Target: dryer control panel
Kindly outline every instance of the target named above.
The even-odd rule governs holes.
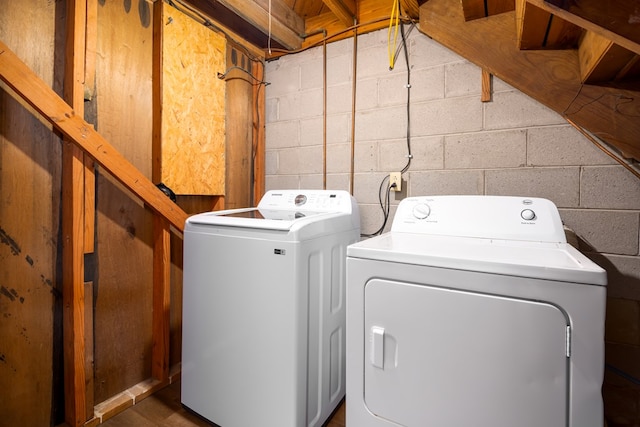
[[[390,231],[400,232],[494,239],[495,240],[515,240],[533,242],[566,243],[566,238],[557,207],[548,199],[508,196],[423,196],[406,198],[399,205]]]

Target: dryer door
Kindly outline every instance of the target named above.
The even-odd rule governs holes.
[[[567,318],[561,310],[550,304],[520,299],[384,280],[375,279],[368,282],[365,288],[365,335],[370,338],[365,344],[364,378],[365,402],[369,410],[377,416],[404,426],[466,426],[519,427],[566,426],[568,398]]]

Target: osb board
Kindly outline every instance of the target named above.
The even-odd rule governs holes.
[[[177,194],[204,195],[225,195],[225,82],[217,76],[226,72],[226,40],[224,36],[202,25],[176,9],[165,5],[163,11],[162,61],[163,65],[162,98],[162,138],[161,173],[162,181]]]
[[[151,365],[152,315],[152,214],[110,177],[101,173],[97,180],[97,225],[96,272],[94,280],[95,346],[94,370],[95,400],[97,404],[149,378]],[[97,130],[146,176],[151,176],[152,115],[152,2],[134,2],[99,2],[97,25],[96,90]]]
[[[55,377],[59,380],[61,374],[54,354],[60,355],[61,331],[60,319],[54,316],[56,303],[61,303],[56,272],[60,195],[61,163],[60,141],[41,121],[15,101],[4,86],[0,85],[0,421],[1,425],[51,425],[54,418],[60,414],[55,403],[60,396],[55,393]],[[53,74],[56,70],[54,43],[58,2],[0,0],[0,39],[5,43],[45,81],[53,87],[59,89]]]

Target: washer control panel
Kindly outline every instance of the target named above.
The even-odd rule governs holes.
[[[505,196],[424,196],[405,198],[399,205],[390,231],[496,239],[566,243],[566,238],[557,207],[548,199]]]
[[[353,210],[353,199],[347,191],[341,190],[273,190],[267,192],[260,201],[258,205],[259,209],[284,210],[308,211],[319,212],[341,212],[351,213]]]

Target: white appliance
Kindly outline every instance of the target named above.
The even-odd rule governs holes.
[[[187,218],[184,235],[183,343],[182,348],[181,398],[183,405],[207,419],[224,427],[274,426],[281,427],[321,426],[345,395],[345,284],[346,246],[359,240],[360,226],[359,213],[355,199],[348,192],[319,190],[283,190],[267,192],[256,207],[204,213]]]
[[[477,196],[410,197],[400,202],[390,232],[347,247],[347,371],[346,422],[349,427],[407,426],[412,427],[600,427],[603,423],[602,385],[604,365],[604,332],[606,272],[567,243],[558,211],[550,201],[536,198]]]

